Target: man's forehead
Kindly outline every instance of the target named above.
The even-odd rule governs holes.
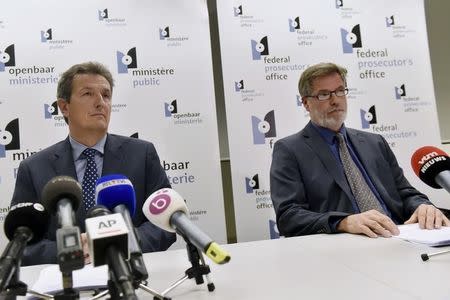
[[[89,88],[99,88],[111,90],[110,85],[106,78],[101,75],[97,74],[78,74],[74,76],[73,85],[77,87],[78,89]]]
[[[340,86],[344,86],[346,84],[339,73],[332,73],[326,75],[315,78],[312,82],[312,88],[315,89],[321,88],[325,85],[340,83]]]

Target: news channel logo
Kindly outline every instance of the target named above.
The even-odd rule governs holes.
[[[399,87],[395,86],[394,88],[395,92],[395,98],[398,100],[403,99],[401,98],[406,96],[406,89],[405,84],[400,85]]]
[[[263,119],[261,119],[256,116],[251,116],[252,127],[253,139],[253,144],[265,144],[265,138],[271,138],[276,137],[275,113],[273,109],[272,110],[265,115]]]
[[[18,118],[12,120],[8,123],[6,125],[3,130],[2,128],[0,131],[0,158],[2,158],[6,157],[6,151],[11,150],[19,150],[20,148],[19,122]]]
[[[12,44],[8,46],[3,50],[0,50],[0,72],[4,72],[5,71],[5,67],[13,67],[16,65],[15,62],[15,46],[16,45]]]
[[[254,60],[261,60],[261,57],[269,55],[269,51],[268,38],[267,36],[264,36],[259,42],[255,40],[251,40],[251,44],[252,58]]]
[[[173,115],[171,114],[176,114],[178,112],[177,105],[177,101],[176,99],[169,103],[164,102],[164,111],[165,117],[170,117]]]
[[[372,124],[377,124],[377,119],[375,105],[372,105],[367,111],[360,109],[361,124],[363,129],[367,129],[371,127],[369,126]]]
[[[256,190],[259,189],[259,181],[258,174],[256,174],[252,177],[245,177],[245,183],[246,193],[249,194],[253,193],[255,189]]]
[[[356,24],[349,32],[346,28],[341,28],[341,36],[343,51],[343,53],[353,53],[353,49],[356,48],[362,48],[362,40],[361,33],[360,24]]]
[[[118,73],[120,74],[124,74],[128,73],[128,69],[136,69],[137,67],[137,52],[136,47],[134,47],[130,49],[125,54],[122,52],[118,51],[116,52],[117,56],[117,61]]]

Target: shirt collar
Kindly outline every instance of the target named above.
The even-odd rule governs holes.
[[[72,138],[69,133],[69,139],[72,149],[74,162],[75,161],[81,158],[80,157],[83,151],[87,148],[92,148],[96,150],[101,153],[102,156],[104,153],[104,148],[106,141],[107,136],[105,133],[105,136],[97,142],[94,146],[90,147],[88,147],[80,143],[73,138]]]
[[[313,126],[319,133],[326,142],[326,143],[330,145],[334,145],[336,141],[336,132],[333,131],[329,129],[318,125],[311,121],[311,123]],[[339,131],[344,137],[347,142],[347,130],[346,132],[345,124],[343,124],[339,130]]]

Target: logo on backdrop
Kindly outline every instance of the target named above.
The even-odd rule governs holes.
[[[192,184],[196,182],[196,177],[191,169],[192,165],[192,161],[176,161],[172,162],[163,160],[161,164],[163,168],[167,175],[169,181],[171,185],[186,184]]]
[[[244,82],[245,81],[241,80],[237,82],[235,82],[235,90],[236,92],[240,92],[240,91],[244,90]]]
[[[240,94],[241,96],[241,101],[244,102],[251,102],[257,98],[260,97],[264,96],[264,93],[263,93],[251,88],[250,89],[244,84],[244,80],[239,80],[241,81],[235,81],[234,84],[234,90],[235,92]]]
[[[395,97],[397,100],[402,99],[402,97],[406,96],[406,91],[405,84],[403,84],[398,87],[396,85],[395,90]]]
[[[130,49],[125,54],[119,51],[116,52],[118,71],[118,73],[121,74],[128,73],[129,68],[130,69],[136,69],[137,67],[137,58],[136,47],[134,47]]]
[[[305,25],[300,23],[300,17],[298,16],[292,19],[290,18],[288,19],[289,27],[289,32],[296,33],[296,37],[298,46],[306,47],[311,46],[316,42],[322,40],[327,40],[328,36],[319,32],[314,28],[306,28]]]
[[[413,130],[402,130],[397,123],[380,123],[380,118],[379,113],[377,116],[375,105],[372,105],[367,111],[364,109],[360,109],[361,123],[363,129],[370,129],[374,133],[382,135],[387,141],[391,148],[395,148],[397,145],[397,141],[400,140],[415,138],[417,136],[417,132]]]
[[[390,27],[394,25],[395,25],[394,15],[393,15],[389,17],[385,17],[386,25],[386,27]]]
[[[362,109],[360,109],[360,114],[362,127],[363,129],[367,129],[371,127],[369,126],[372,124],[377,124],[377,122],[375,106],[373,105],[366,111]]]
[[[170,103],[164,101],[164,117],[167,119],[172,119],[175,126],[176,125],[183,125],[187,126],[204,123],[201,116],[200,112],[187,112],[179,110],[179,103],[177,99],[173,99]]]
[[[58,77],[55,75],[54,77],[54,66],[46,66],[42,67],[33,65],[34,66],[16,66],[16,58],[15,45],[11,44],[2,51],[0,51],[0,72],[4,72],[4,73],[9,75],[9,85],[14,86],[22,86],[43,84],[56,83],[58,82]]]
[[[362,41],[360,28],[360,24],[357,24],[352,28],[350,32],[346,29],[345,28],[341,28],[341,36],[343,51],[343,53],[353,53],[353,49],[356,48],[361,48],[362,46]]]
[[[276,222],[273,220],[269,219],[269,225],[270,239],[279,239],[280,237],[278,228]]]
[[[403,104],[404,112],[418,112],[418,111],[423,109],[427,109],[427,107],[431,105],[430,101],[424,100],[420,100],[422,99],[418,96],[411,96],[409,91],[407,94],[406,85],[404,84],[399,85],[401,86],[396,86],[394,87],[394,91],[396,102],[399,102]]]
[[[295,32],[295,31],[300,29],[300,20],[298,16],[296,18],[292,19],[289,18],[288,20],[289,26],[289,31],[291,32]]]
[[[259,189],[259,183],[258,174],[255,174],[253,177],[249,178],[250,177],[245,177],[245,181],[246,193],[249,194],[254,192],[252,191]]]
[[[242,5],[238,5],[240,6],[234,6],[233,8],[233,12],[235,19],[239,19],[241,28],[242,27],[248,27],[246,28],[254,27],[258,23],[262,23],[265,21],[264,20],[260,18],[256,18],[256,17],[252,15],[244,14],[244,9]]]
[[[189,40],[189,36],[174,36],[173,34],[173,30],[170,29],[169,26],[165,26],[167,27],[159,28],[159,39],[163,41],[167,41],[167,47],[179,47],[183,45],[181,44]]]
[[[355,16],[361,14],[361,11],[358,11],[351,7],[344,3],[347,3],[347,1],[344,2],[344,0],[331,0],[335,2],[335,6],[337,11],[338,11],[342,19],[347,19],[345,20],[351,19]]]
[[[168,25],[167,27],[163,28],[164,29],[159,28],[159,36],[160,40],[162,40],[166,39],[170,37],[170,33]]]
[[[164,82],[167,81],[169,76],[173,76],[175,73],[175,69],[172,67],[162,67],[164,66],[142,68],[140,63],[141,68],[138,68],[138,58],[136,46],[126,51],[122,52],[117,50],[116,55],[118,74],[128,74],[131,78],[131,84],[133,88],[148,87],[155,87],[160,85]]]
[[[269,144],[272,149],[273,145],[273,140],[276,136],[275,113],[273,109],[267,113],[262,120],[255,116],[251,116],[252,127],[253,139],[253,143],[256,145],[261,144],[265,144],[267,139],[269,139]]]
[[[392,34],[393,38],[404,38],[411,34],[415,34],[416,33],[416,29],[409,29],[407,26],[398,24],[396,17],[397,16],[392,15],[388,17],[385,17],[386,28],[390,30],[392,30]]]
[[[5,129],[0,129],[0,158],[2,158],[6,157],[6,151],[13,150],[19,150],[20,148],[19,122],[18,118],[11,120],[4,128]]]
[[[68,125],[66,124],[63,116],[59,114],[59,109],[57,103],[57,101],[52,102],[54,103],[49,104],[45,103],[44,106],[44,119],[49,120],[53,120],[54,122],[55,127],[64,127]]]
[[[112,17],[111,19],[110,13],[108,8],[102,8],[104,9],[99,9],[97,10],[98,14],[98,21],[103,23],[107,26],[127,26],[125,18],[119,17]]]
[[[242,5],[237,6],[239,7],[233,7],[234,11],[234,16],[236,17],[241,16],[243,15],[242,6]]]
[[[0,72],[4,72],[5,71],[5,67],[11,67],[15,66],[15,46],[16,45],[12,44],[8,46],[4,49],[5,50],[0,51]]]
[[[172,102],[168,103],[164,103],[165,118],[166,117],[171,117],[172,115],[177,113],[177,100],[173,100]]]
[[[261,60],[261,57],[269,55],[269,51],[268,38],[269,37],[265,36],[258,42],[255,40],[251,40],[252,59],[255,60]]]
[[[49,29],[40,31],[41,43],[43,43],[50,44],[49,49],[61,49],[65,48],[68,44],[72,44],[74,40],[62,39],[54,39],[53,36],[53,30],[54,29],[50,28]]]
[[[270,195],[270,190],[271,189],[267,190],[261,187],[261,185],[258,174],[256,174],[251,177],[245,177],[245,184],[246,196],[254,198],[256,209],[265,209],[272,208],[273,206]]]

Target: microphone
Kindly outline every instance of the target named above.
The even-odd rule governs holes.
[[[140,246],[139,239],[131,218],[135,213],[136,202],[135,193],[132,183],[126,176],[118,174],[114,174],[101,177],[97,180],[96,191],[96,201],[98,205],[103,205],[110,210],[121,214],[125,222],[128,229],[128,246],[130,253],[129,261],[131,270],[135,279],[140,281],[148,279],[148,275],[142,255],[142,251]]]
[[[56,176],[49,181],[44,187],[42,191],[42,203],[47,210],[58,217],[58,228],[56,232],[57,252],[57,260],[62,273],[68,273],[74,270],[80,269],[84,267],[84,258],[79,229],[75,224],[75,212],[78,208],[82,198],[82,189],[79,183],[69,176]]]
[[[177,192],[169,188],[163,188],[151,194],[144,204],[142,210],[147,219],[157,226],[167,231],[176,232],[188,240],[195,246],[208,256],[212,260],[216,263],[221,264],[227,263],[230,259],[230,255],[207,235],[191,222],[187,215],[188,214],[188,210],[184,200]]]
[[[443,188],[450,193],[450,158],[444,151],[432,146],[425,146],[415,151],[411,158],[411,164],[413,169],[416,174],[423,182],[432,187],[438,189]]]
[[[126,260],[128,257],[128,230],[125,221],[120,213],[111,214],[108,208],[98,205],[91,208],[87,213],[87,217],[85,221],[88,242],[93,265],[95,267],[106,264],[108,264],[109,270],[115,284],[120,288],[123,295],[123,299],[137,299],[131,279],[132,279]]]
[[[4,229],[6,237],[10,240],[0,258],[0,292],[4,291],[9,284],[14,275],[20,266],[21,259],[26,245],[35,243],[39,241],[44,237],[49,225],[49,215],[42,205],[38,203],[18,203],[10,208],[10,210],[4,221]]]

